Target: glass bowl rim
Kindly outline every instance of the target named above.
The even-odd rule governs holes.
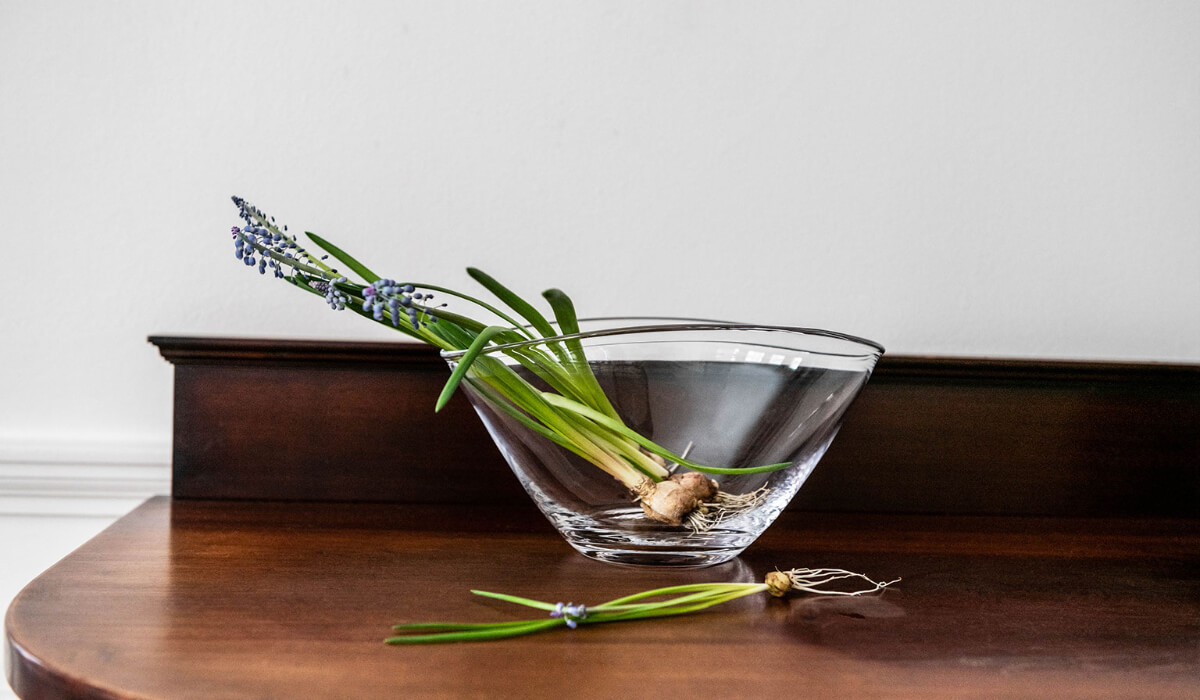
[[[853,343],[870,348],[869,352],[852,354],[815,350],[805,350],[816,355],[843,356],[874,355],[878,357],[885,353],[885,348],[877,342],[861,337],[835,331],[806,327],[723,321],[681,317],[639,317],[606,316],[578,319],[581,324],[604,321],[640,322],[644,325],[626,325],[547,337],[538,337],[510,343],[490,346],[483,349],[482,354],[490,354],[548,342],[667,331],[743,330],[748,331],[772,331],[829,338]],[[464,350],[442,350],[439,355],[447,361],[457,361],[468,351]],[[552,320],[550,325],[559,325]]]

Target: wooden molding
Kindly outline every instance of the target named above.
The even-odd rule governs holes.
[[[1075,516],[1200,517],[1200,365],[896,356],[884,356],[832,446],[791,507],[820,511]],[[503,503],[532,508],[467,402],[458,396],[438,415],[431,408],[448,372],[434,349],[415,344],[154,337],[150,339],[175,366],[174,492],[175,497],[429,503]]]

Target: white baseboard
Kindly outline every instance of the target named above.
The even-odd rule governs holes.
[[[170,441],[64,440],[0,440],[0,515],[35,515],[93,517],[111,517],[123,515],[151,496],[170,493]]]

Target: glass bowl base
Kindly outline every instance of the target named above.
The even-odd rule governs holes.
[[[583,515],[564,512],[546,514],[569,544],[586,557],[611,564],[635,567],[642,566],[667,566],[681,568],[700,568],[716,565],[733,559],[754,541],[756,533],[723,527],[696,533],[685,527],[675,527],[647,521],[641,509],[624,507]]]

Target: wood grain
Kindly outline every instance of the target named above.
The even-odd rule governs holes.
[[[1099,520],[788,513],[748,552],[730,564],[698,571],[628,570],[591,562],[574,553],[535,514],[500,509],[394,505],[177,501],[161,498],[148,503],[37,579],[16,600],[7,617],[10,680],[20,695],[31,698],[647,697],[786,697],[1063,698],[1193,698],[1200,694],[1200,527],[1192,520]],[[597,601],[664,584],[721,580],[756,580],[775,566],[841,566],[905,580],[880,597],[748,599],[703,613],[660,621],[589,627],[504,642],[396,649],[379,643],[391,623],[436,620],[481,621],[513,619],[525,612],[468,594],[473,587],[551,600]]]
[[[901,357],[884,358],[821,466],[782,518],[742,556],[726,565],[698,571],[620,569],[587,560],[570,550],[520,492],[479,422],[461,398],[436,417],[430,409],[447,371],[428,348],[397,344],[154,338],[175,369],[174,498],[155,498],[32,582],[10,606],[5,626],[9,681],[23,698],[100,698],[597,697],[703,697],[1194,698],[1200,693],[1200,367]],[[435,620],[490,621],[527,614],[468,594],[472,586],[548,600],[598,601],[665,584],[721,580],[756,581],[774,567],[842,567],[904,582],[880,596],[861,598],[746,599],[706,613],[653,622],[589,627],[499,643],[405,648],[383,646],[390,623]]]
[[[794,501],[794,508],[823,511],[1081,516],[1200,517],[1200,366],[884,356],[822,463]],[[427,503],[506,503],[525,509],[528,503],[484,429],[460,395],[439,415],[430,410],[449,372],[431,348],[408,344],[172,338],[151,338],[175,368],[174,496],[181,498],[225,498]]]

